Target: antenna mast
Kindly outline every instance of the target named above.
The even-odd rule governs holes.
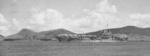
[[[106,30],[104,31],[108,32],[108,23],[106,26]]]
[[[108,23],[107,25],[107,30],[108,28]]]

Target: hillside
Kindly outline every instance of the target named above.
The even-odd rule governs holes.
[[[0,37],[5,37],[2,35],[0,35]]]
[[[20,31],[18,33],[7,36],[6,35],[6,39],[23,39],[27,37],[29,38],[33,38],[31,37],[37,33],[28,29],[25,28]]]
[[[2,41],[4,36],[2,35],[0,35],[0,41]]]
[[[22,39],[25,38],[21,36],[16,34],[11,34],[13,35],[6,36],[5,39]]]
[[[150,28],[140,28],[133,26],[128,26],[120,28],[119,28],[106,29],[108,30],[112,32],[113,33],[117,33],[130,34],[136,34],[143,35],[150,36]],[[101,30],[97,31],[88,33],[85,34],[91,34],[98,35],[104,32],[103,31],[103,30]],[[105,28],[104,31],[105,30],[106,30]]]
[[[41,39],[46,38],[46,36],[42,34],[40,34],[31,30],[27,29],[22,29],[21,31],[16,34],[25,38],[27,37],[31,39],[34,39],[32,38],[37,39]]]
[[[75,34],[73,32],[63,29],[58,29],[46,31],[43,31],[38,33],[28,29],[22,29],[22,30],[15,34],[7,36],[6,39],[51,39],[57,35],[58,34],[66,34],[64,33],[69,34]]]
[[[49,38],[52,38],[56,36],[58,34],[76,34],[72,32],[65,29],[54,29],[56,30],[52,30],[39,32],[39,34],[46,35],[48,39]]]
[[[33,31],[25,28],[23,29],[19,32],[16,34],[24,37],[27,36],[31,36],[37,33]]]

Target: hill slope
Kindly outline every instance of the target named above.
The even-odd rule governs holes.
[[[51,38],[55,37],[57,34],[76,34],[72,32],[64,29],[54,29],[56,30],[43,31],[38,34],[46,35],[46,36],[48,39]]]
[[[31,37],[35,34],[37,33],[31,30],[27,29],[23,28],[25,29],[23,29],[19,32],[16,34],[22,36],[23,37],[27,37],[25,36]]]
[[[136,34],[143,35],[150,36],[150,28],[140,28],[133,26],[125,26],[127,27],[117,28],[107,29],[108,30],[112,32],[113,33],[118,33],[131,34]],[[91,34],[98,35],[104,32],[102,31],[104,30],[100,30],[98,31],[87,33],[85,34]],[[106,30],[106,29],[105,29],[105,30]]]
[[[20,31],[18,33],[7,36],[6,35],[6,39],[22,39],[28,37],[28,38],[32,38],[33,35],[37,33],[28,29],[24,29],[26,28],[23,29]]]
[[[3,35],[0,35],[0,41],[2,41],[4,37]]]
[[[32,38],[37,39],[51,39],[57,35],[58,34],[66,34],[64,33],[69,34],[75,34],[73,32],[63,29],[58,29],[46,31],[43,31],[38,33],[28,29],[22,29],[22,30],[15,34],[7,36],[6,39],[34,39]]]

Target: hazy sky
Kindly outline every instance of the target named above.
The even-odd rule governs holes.
[[[150,27],[150,0],[0,0],[0,34],[5,35],[7,35],[15,33],[19,31],[24,28],[27,28],[37,32],[41,31],[50,30],[61,28],[62,28],[78,33],[82,33],[100,30],[101,29],[106,29],[107,27],[107,25],[109,25],[108,28],[112,28],[121,27],[129,25],[131,25],[139,27]]]

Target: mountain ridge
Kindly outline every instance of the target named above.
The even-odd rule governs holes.
[[[61,34],[77,34],[75,33],[74,33],[68,30],[60,28],[61,29],[56,29],[52,30],[44,31],[39,32],[39,34],[42,34],[47,36],[47,38],[54,38],[56,35]]]
[[[92,32],[86,33],[84,34],[92,34],[97,35],[103,33],[103,30],[107,30],[112,32],[113,33],[117,33],[130,34],[136,34],[143,35],[150,36],[150,28],[141,28],[134,26],[124,26],[126,27],[117,28],[113,28],[100,30]]]
[[[29,29],[23,28],[25,29],[20,30],[18,33],[11,35],[7,36],[7,37],[16,39],[14,38],[25,38],[26,36],[30,38],[35,37],[36,38],[40,38],[51,39],[55,37],[56,35],[61,34],[77,34],[75,33],[65,29],[60,29],[62,28],[58,29],[50,30],[38,32],[35,32]],[[88,34],[93,35],[97,35],[102,34],[104,30],[106,30],[111,31],[114,35],[115,33],[130,34],[134,34],[143,35],[150,36],[150,28],[141,28],[134,26],[124,26],[126,27],[114,28],[106,29],[90,32],[84,34],[90,35]]]

